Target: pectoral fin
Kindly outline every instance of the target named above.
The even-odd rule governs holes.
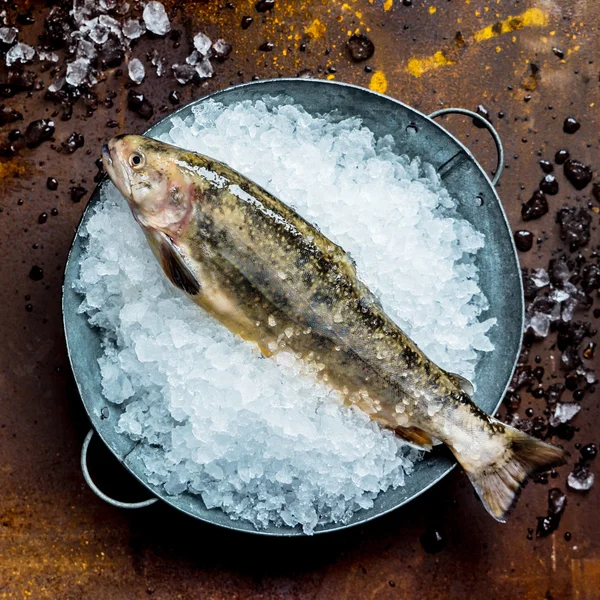
[[[167,276],[174,285],[192,296],[199,294],[201,290],[201,285],[195,273],[190,269],[180,251],[170,238],[162,232],[155,234],[155,239],[157,243],[157,249],[161,264],[164,271]]]
[[[470,396],[472,396],[474,392],[474,387],[472,383],[465,378],[457,374],[451,373],[447,373],[448,376],[453,382],[456,385],[463,391]]]

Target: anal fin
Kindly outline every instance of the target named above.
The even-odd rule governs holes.
[[[423,450],[431,450],[434,443],[431,436],[423,430],[414,426],[405,427],[399,426],[395,428],[395,433],[409,444]]]

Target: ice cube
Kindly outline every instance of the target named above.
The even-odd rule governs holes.
[[[193,37],[193,43],[195,48],[202,56],[206,56],[211,48],[212,42],[208,36],[201,32],[200,32]]]
[[[220,466],[213,462],[214,463],[208,463],[205,468],[206,473],[215,479],[219,480],[223,479],[224,475],[224,471]]]
[[[102,10],[107,11],[111,11],[115,9],[117,5],[117,0],[99,0],[99,6]]]
[[[226,370],[231,364],[231,355],[226,345],[218,343],[210,345],[205,353],[206,358],[212,363],[212,366],[219,370]]]
[[[109,27],[105,24],[100,21],[99,17],[95,17],[95,18],[85,23],[88,37],[95,43],[98,45],[104,44],[108,39],[110,31]]]
[[[571,321],[574,315],[575,310],[577,305],[577,301],[570,297],[562,303],[561,316],[562,321],[567,322]]]
[[[0,27],[0,42],[7,44],[12,44],[15,40],[19,31],[13,27]]]
[[[145,76],[145,68],[142,62],[138,58],[134,58],[129,61],[128,68],[129,77],[134,83],[139,84],[142,82]]]
[[[40,50],[38,50],[38,55],[39,59],[43,61],[54,62],[54,63],[58,62],[59,58],[59,57],[56,53],[52,52],[48,52]]]
[[[586,466],[579,464],[574,469],[568,476],[567,481],[568,488],[578,491],[589,491],[593,486],[595,477]]]
[[[238,388],[242,399],[242,404],[245,405],[252,402],[258,398],[261,390],[257,382],[252,380],[248,378],[243,378],[245,379],[240,380]]]
[[[64,85],[66,80],[64,76],[61,76],[54,79],[48,88],[49,92],[56,92],[60,90]]]
[[[143,14],[143,18],[147,29],[153,33],[160,36],[165,35],[171,30],[169,19],[165,10],[164,5],[160,2],[152,0],[144,7]]]
[[[204,58],[194,66],[196,72],[200,78],[209,78],[213,76],[214,72],[213,66],[208,58]]]
[[[566,495],[558,488],[551,488],[548,493],[548,511],[550,515],[556,516],[561,515],[564,511],[567,501]]]
[[[120,39],[122,35],[122,31],[120,22],[113,17],[106,15],[99,15],[99,23],[108,28],[109,32],[113,33]]]
[[[558,427],[560,424],[570,422],[581,409],[580,404],[574,403],[568,403],[558,402],[555,407],[554,412],[551,416],[549,422],[552,427]]]
[[[538,288],[542,288],[548,285],[550,281],[548,274],[546,270],[542,268],[534,269],[532,271],[531,277],[535,284]]]
[[[18,62],[24,64],[32,61],[36,52],[34,48],[24,43],[18,42],[7,51],[6,56],[6,65],[9,66]]]
[[[146,28],[143,22],[139,20],[135,19],[129,19],[123,23],[122,28],[123,35],[127,38],[132,40],[137,39],[142,36],[146,32]]]
[[[230,53],[232,49],[232,45],[223,39],[217,39],[212,46],[212,48],[214,57],[221,60],[226,58]]]
[[[194,68],[187,64],[173,64],[172,68],[175,78],[180,84],[186,84],[192,80],[196,72]]]
[[[164,74],[165,70],[165,60],[159,56],[158,52],[154,48],[150,56],[151,58],[151,63],[155,68],[157,76],[160,77]]]
[[[200,53],[196,50],[194,50],[190,55],[186,57],[186,63],[193,66],[197,64],[199,61],[201,57]]]
[[[535,335],[539,338],[544,338],[548,335],[549,331],[550,324],[550,320],[549,316],[543,313],[534,313],[529,319],[529,326]]]
[[[66,81],[68,84],[76,87],[84,83],[88,75],[90,67],[90,63],[87,59],[79,58],[72,62],[67,63],[66,76]]]
[[[95,58],[97,53],[96,48],[93,43],[88,41],[84,39],[80,39],[77,45],[76,58],[81,58],[86,60],[91,61]]]
[[[550,296],[551,299],[559,303],[561,303],[568,299],[570,296],[568,293],[563,290],[554,290]]]
[[[91,19],[97,13],[95,0],[73,0],[73,6],[71,13],[76,24],[81,26]]]

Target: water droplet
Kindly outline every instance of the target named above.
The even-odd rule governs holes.
[[[569,117],[565,119],[563,126],[563,131],[569,134],[573,134],[579,130],[581,126],[579,122],[573,117]]]
[[[37,281],[42,280],[44,276],[44,272],[42,268],[36,265],[35,265],[31,267],[29,274],[29,278],[33,280],[33,281]]]

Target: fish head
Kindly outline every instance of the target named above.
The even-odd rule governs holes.
[[[128,202],[135,218],[146,231],[162,232],[172,236],[181,229],[189,219],[193,209],[189,192],[189,183],[178,165],[178,158],[181,150],[168,144],[143,136],[126,134],[117,136],[102,147],[103,165],[111,180]]]

